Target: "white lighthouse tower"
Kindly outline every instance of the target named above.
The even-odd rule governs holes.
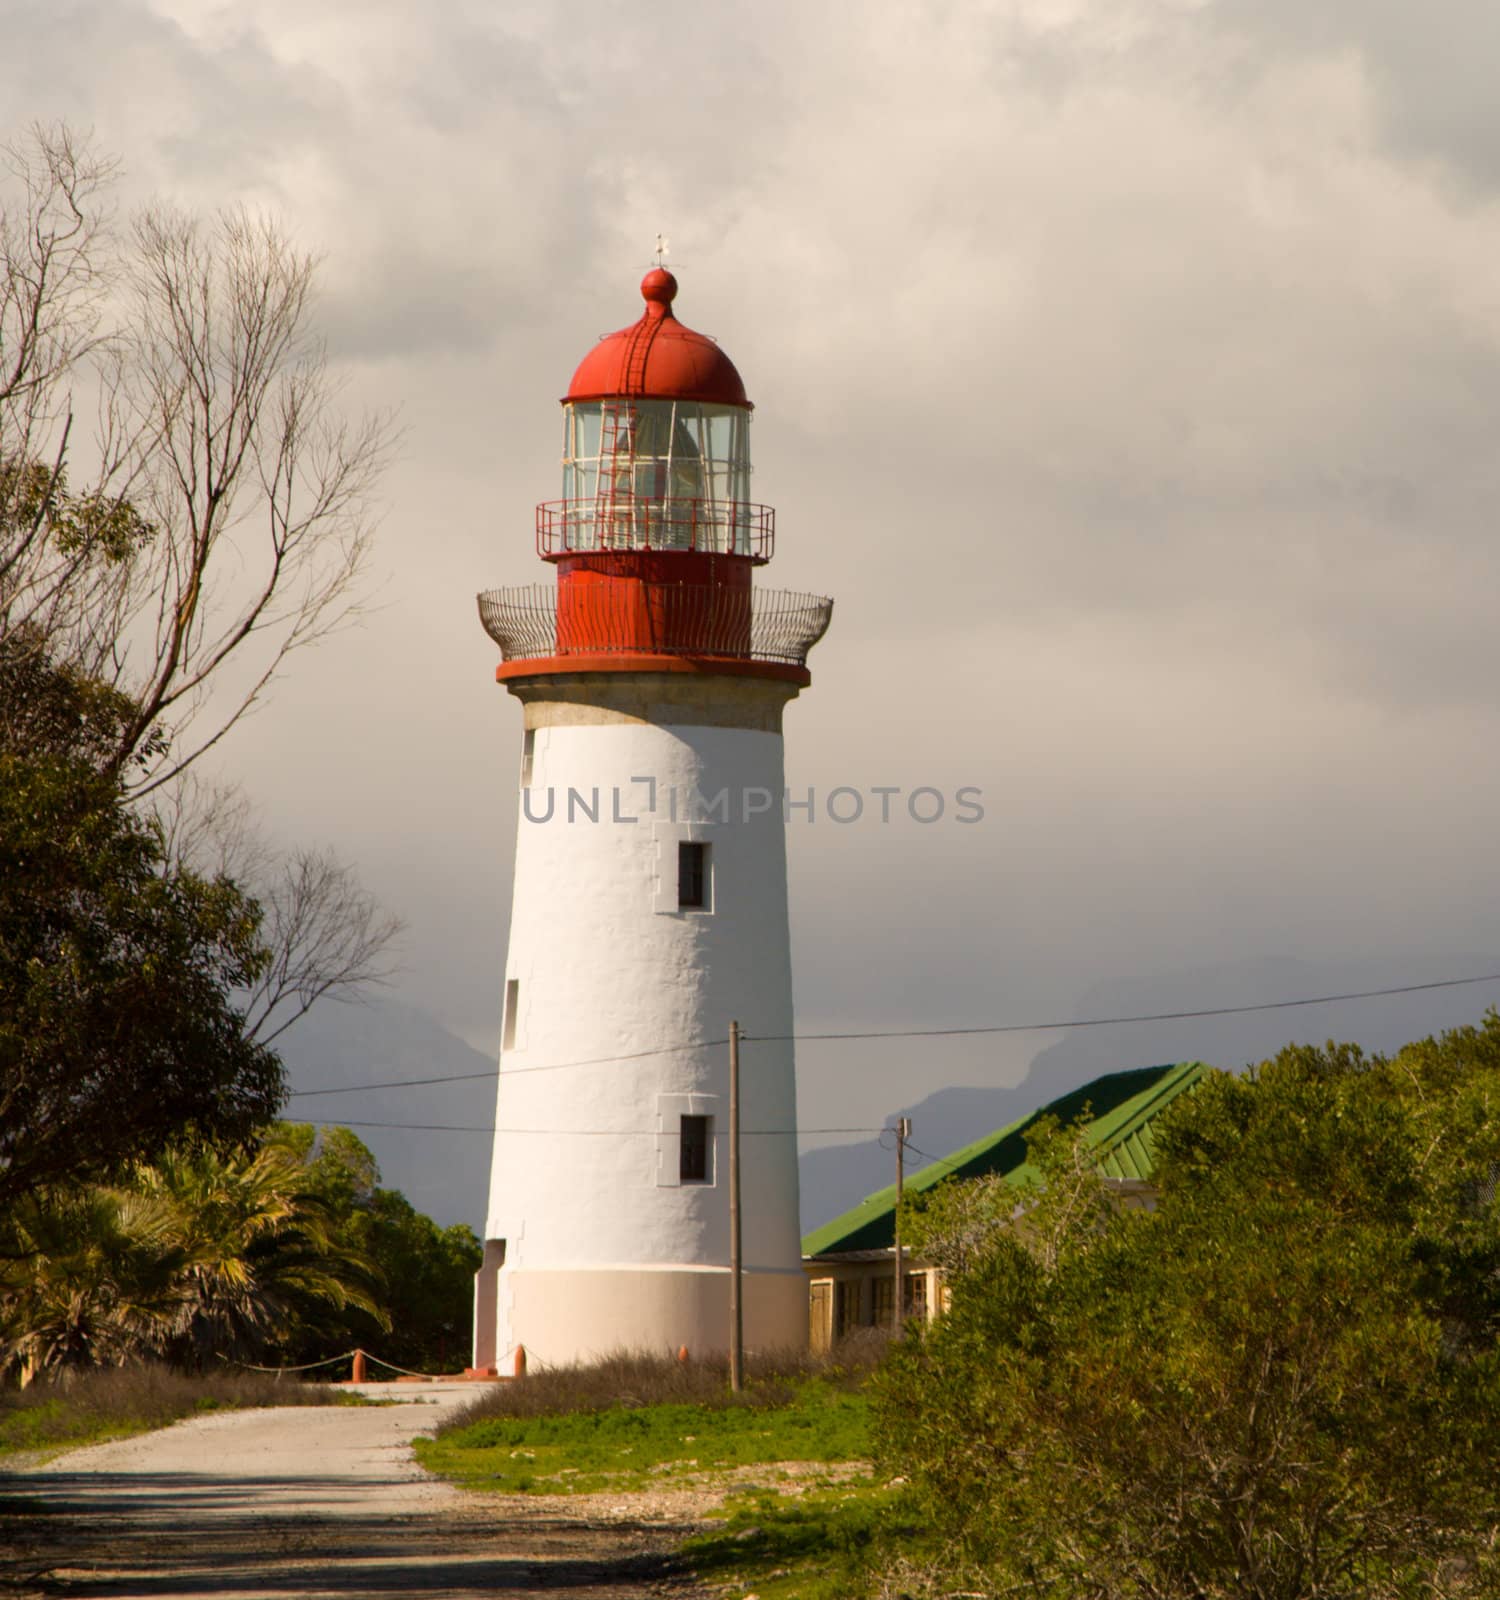
[[[481,619],[504,656],[496,677],[522,704],[521,794],[485,1255],[476,1285],[474,1367],[512,1372],[521,1347],[533,1363],[557,1364],[623,1348],[723,1350],[729,1346],[728,1025],[735,1018],[749,1033],[741,1075],[743,1313],[746,1345],[797,1345],[807,1338],[807,1294],[800,1260],[782,743],[782,708],[810,683],[805,657],[829,625],[831,601],[759,588],[751,575],[773,555],[774,512],[749,500],[751,406],[736,367],[716,344],[674,318],[675,278],[658,267],[644,278],[641,320],[599,341],[577,368],[563,403],[564,499],[537,507],[537,553],[556,568],[556,582],[481,595]]]

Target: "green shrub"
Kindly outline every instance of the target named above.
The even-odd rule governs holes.
[[[1244,1078],[1216,1073],[1167,1111],[1158,1129],[1160,1200],[1154,1214],[1069,1204],[1086,1225],[996,1234],[983,1257],[954,1279],[951,1314],[898,1349],[877,1383],[877,1461],[912,1480],[912,1501],[945,1542],[947,1573],[1046,1600],[1336,1600],[1492,1595],[1500,1517],[1492,1444],[1500,1425],[1500,1215],[1493,1176],[1500,1167],[1500,1017],[1410,1048],[1388,1063],[1351,1047],[1293,1048]],[[1076,1176],[1078,1165],[1054,1150],[1048,1175]]]

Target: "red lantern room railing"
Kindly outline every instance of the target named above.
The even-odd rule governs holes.
[[[514,666],[501,666],[502,678],[547,670],[611,670],[698,660],[719,667],[757,663],[806,682],[805,655],[827,627],[831,601],[752,591],[751,571],[774,555],[775,511],[749,499],[751,405],[734,364],[713,340],[681,325],[671,310],[677,280],[658,267],[641,282],[646,309],[637,323],[603,338],[578,366],[563,402],[563,497],[536,507],[537,554],[558,568],[554,605],[529,591],[494,591],[480,600],[485,625]]]
[[[481,620],[507,661],[547,660],[583,653],[605,655],[641,653],[687,654],[804,666],[808,653],[830,626],[832,601],[824,597],[756,587],[751,592],[748,614],[735,592],[708,585],[642,584],[604,591],[597,597],[588,617],[590,628],[586,638],[569,637],[567,620],[560,620],[558,591],[551,586],[533,585],[488,591],[479,597]]]

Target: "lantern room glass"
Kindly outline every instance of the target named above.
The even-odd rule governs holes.
[[[751,550],[749,491],[749,411],[743,408],[686,401],[612,399],[570,403],[564,406],[564,492],[567,548],[574,550],[677,549],[748,555]]]

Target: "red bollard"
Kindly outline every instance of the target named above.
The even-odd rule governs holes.
[[[356,1349],[353,1354],[353,1360],[351,1382],[362,1383],[367,1381],[367,1370],[365,1353],[360,1349]]]
[[[515,1377],[520,1378],[525,1376],[527,1363],[526,1352],[523,1345],[517,1345],[515,1352],[514,1371]]]

